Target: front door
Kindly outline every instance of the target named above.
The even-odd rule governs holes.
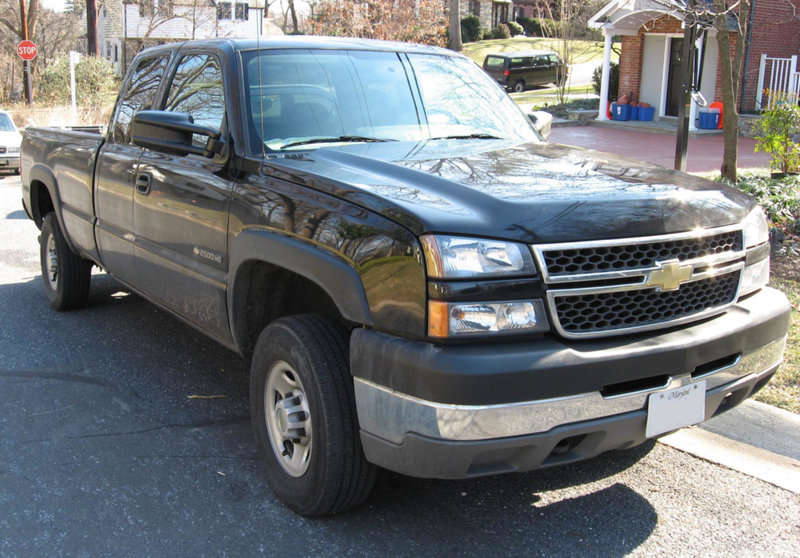
[[[148,150],[142,155],[137,172],[134,199],[134,217],[136,233],[136,266],[140,288],[146,294],[206,331],[225,341],[230,341],[226,297],[226,276],[228,267],[227,238],[229,208],[232,183],[226,172],[227,166],[222,158],[210,159],[195,155],[180,156]],[[182,54],[169,90],[164,110],[191,114],[195,123],[222,131],[226,139],[225,98],[220,62],[210,54]],[[195,135],[193,144],[204,147],[207,137]]]
[[[670,47],[667,92],[665,115],[678,117],[679,105],[683,101],[682,94],[681,72],[682,58],[683,38],[672,38]]]

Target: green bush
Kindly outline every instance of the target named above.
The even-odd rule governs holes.
[[[116,96],[118,88],[118,83],[112,64],[102,57],[94,57],[84,56],[75,67],[76,99],[79,106],[99,106],[109,104]],[[48,61],[47,67],[43,69],[37,82],[37,100],[42,103],[57,104],[70,104],[71,98],[69,71],[69,59],[65,52]]]
[[[469,15],[461,19],[462,39],[465,42],[472,42],[479,41],[482,36],[479,18],[474,15]]]
[[[794,141],[800,129],[800,109],[795,95],[787,95],[777,92],[773,92],[769,95],[773,107],[763,112],[763,118],[758,124],[758,129],[761,134],[756,140],[755,152],[771,153],[770,168],[785,173],[795,173],[800,172],[800,146]]]
[[[511,37],[510,29],[507,24],[500,23],[493,29],[491,33],[493,39],[507,39]]]
[[[609,87],[609,100],[616,100],[618,96],[619,86],[619,66],[617,63],[611,62],[610,66]],[[593,83],[593,88],[596,95],[600,95],[602,75],[602,65],[595,68],[592,75]]]
[[[800,179],[796,176],[789,176],[782,179],[776,179],[763,175],[749,175],[745,174],[735,188],[755,198],[763,208],[771,225],[795,234],[794,229],[800,217]]]
[[[515,22],[509,22],[508,25],[510,32],[512,37],[522,34],[524,31],[523,27],[519,24]]]
[[[516,22],[523,27],[524,33],[528,36],[541,36],[541,26],[538,19],[534,18],[522,17],[524,18],[517,18]]]

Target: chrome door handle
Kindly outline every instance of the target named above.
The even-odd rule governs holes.
[[[151,176],[147,173],[139,173],[136,177],[135,183],[136,189],[140,194],[145,195],[149,194],[151,186]]]

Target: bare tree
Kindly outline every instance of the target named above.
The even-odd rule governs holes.
[[[461,29],[460,0],[450,0],[449,15],[449,48],[460,53],[463,47]]]

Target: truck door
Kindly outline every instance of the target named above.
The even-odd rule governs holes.
[[[194,155],[177,155],[147,150],[139,160],[134,197],[135,253],[140,289],[147,295],[213,335],[225,340],[231,340],[227,317],[226,278],[228,266],[227,241],[228,218],[232,181],[226,173],[228,168],[222,158],[210,159]],[[195,122],[219,130],[226,130],[226,108],[222,74],[219,60],[211,54],[182,51],[162,110],[189,113]],[[195,135],[194,144],[204,147],[207,138]]]
[[[132,144],[130,140],[129,125],[135,113],[140,110],[152,108],[169,59],[168,55],[162,55],[140,59],[120,93],[107,135],[106,141],[99,154],[95,179],[95,211],[97,218],[95,232],[101,259],[108,272],[133,287],[138,287],[134,257],[134,232],[133,192],[138,161],[144,149]]]

